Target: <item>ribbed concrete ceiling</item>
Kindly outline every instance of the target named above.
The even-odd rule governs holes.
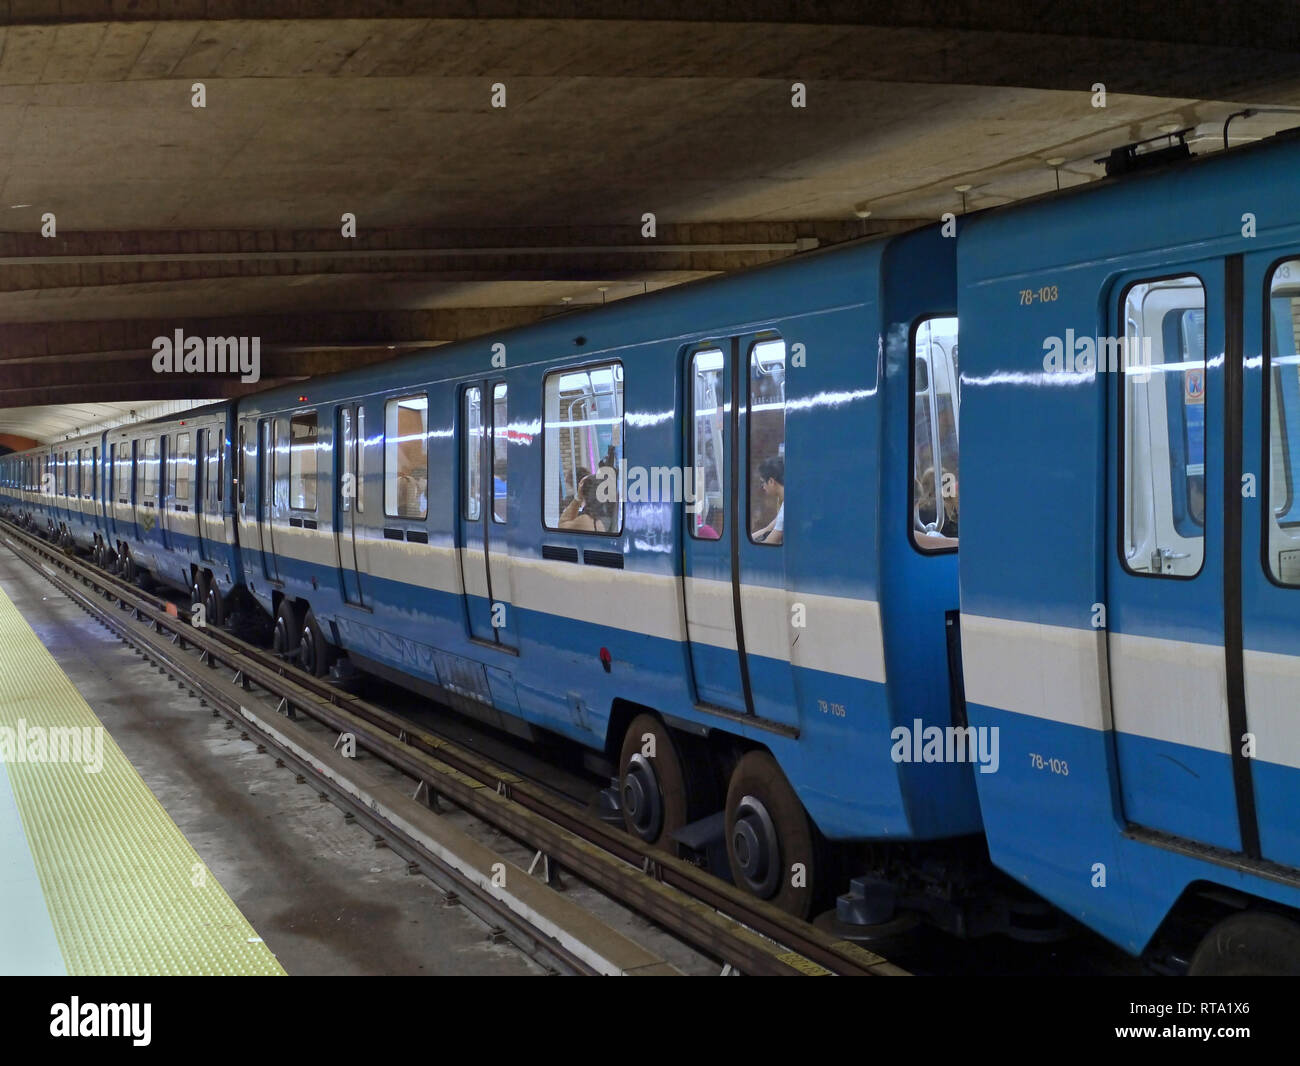
[[[280,380],[382,358],[397,347],[454,340],[560,311],[793,254],[797,247],[905,227],[949,211],[998,204],[1097,177],[1095,156],[1171,127],[1202,127],[1197,151],[1214,150],[1223,117],[1248,105],[1300,105],[1296,21],[1258,4],[1187,14],[1157,3],[1049,5],[971,0],[954,16],[937,4],[728,2],[476,3],[358,0],[337,16],[330,4],[277,0],[252,5],[206,0],[56,3],[0,1],[0,432],[52,438],[84,424],[81,401],[109,400],[117,413],[157,401],[236,393],[229,380],[159,381],[149,368],[151,330],[260,335]],[[1256,137],[1293,121],[1269,114],[1233,123],[1234,138]],[[649,242],[639,234],[642,213],[655,212],[660,232]],[[342,213],[356,215],[357,236],[339,234]],[[791,107],[793,82],[805,85],[807,107]],[[47,211],[58,219],[53,240],[39,234]],[[1106,83],[1106,107],[1094,107],[1093,83]],[[191,106],[194,83],[203,83],[206,107]],[[495,84],[505,85],[506,107],[491,106]]]

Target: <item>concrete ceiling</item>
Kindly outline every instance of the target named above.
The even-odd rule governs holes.
[[[59,408],[92,400],[137,410],[149,402],[236,394],[242,387],[228,378],[163,379],[150,371],[150,338],[172,333],[261,336],[267,384],[385,358],[402,348],[476,335],[565,310],[795,254],[799,248],[908,227],[952,211],[998,204],[1100,176],[1093,160],[1113,147],[1177,127],[1201,127],[1196,151],[1214,150],[1223,118],[1247,106],[1300,105],[1300,32],[1284,5],[1219,6],[1196,14],[1168,3],[1045,5],[1037,2],[895,3],[666,2],[649,7],[620,0],[518,3],[141,0],[137,3],[0,1],[0,432],[46,439],[82,425]],[[1255,137],[1300,120],[1269,114],[1234,122],[1233,139]],[[790,106],[794,81],[806,86],[806,108]],[[658,218],[656,238],[640,235],[644,212]],[[357,216],[356,237],[339,233],[345,211]],[[1106,107],[1093,107],[1094,83],[1106,84]],[[505,85],[506,107],[491,106],[495,84]],[[56,236],[40,235],[46,213],[56,217]],[[201,81],[207,106],[191,106]]]

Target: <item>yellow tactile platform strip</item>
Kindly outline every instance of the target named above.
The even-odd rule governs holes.
[[[65,761],[29,761],[38,737],[51,738],[50,728],[99,729],[103,726],[9,599],[0,590],[0,726],[11,750],[0,748],[66,967],[70,975],[161,974],[284,975],[282,967],[210,872],[105,729],[102,770],[88,774],[88,759]],[[21,757],[13,750],[20,718],[28,742]]]

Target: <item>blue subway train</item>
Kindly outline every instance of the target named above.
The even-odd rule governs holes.
[[[613,798],[630,833],[699,855],[745,890],[804,917],[833,902],[832,927],[865,938],[916,912],[952,932],[1052,937],[1064,917],[1091,927],[1134,954],[1167,955],[1202,973],[1300,968],[1300,832],[1289,814],[1300,777],[1300,731],[1288,716],[1300,671],[1300,508],[1291,456],[1300,457],[1300,222],[1287,197],[1300,143],[1286,137],[1205,159],[1178,162],[881,240],[863,241],[360,369],[0,458],[0,508],[123,574],[187,593],[209,624],[261,618],[276,649],[317,675],[377,674],[520,736],[562,735],[618,778]]]

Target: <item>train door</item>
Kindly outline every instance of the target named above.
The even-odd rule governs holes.
[[[220,543],[222,534],[221,517],[218,510],[216,496],[220,484],[219,459],[222,430],[212,427],[198,430],[196,434],[196,459],[195,513],[198,544],[198,557],[203,560],[213,560],[216,556],[216,545]]]
[[[337,410],[335,462],[336,466],[335,535],[342,585],[342,592],[345,602],[359,606],[365,606],[362,584],[357,555],[357,523],[364,520],[364,500],[358,460],[359,448],[359,404],[343,404]]]
[[[275,510],[277,431],[275,419],[267,418],[259,420],[258,445],[258,473],[257,506],[259,545],[264,573],[268,580],[279,582],[280,578],[275,550],[273,521]]]
[[[1245,257],[1243,286],[1245,374],[1243,417],[1243,519],[1240,556],[1242,621],[1241,644],[1247,740],[1237,739],[1237,745],[1252,744],[1251,783],[1258,828],[1259,853],[1265,860],[1300,867],[1300,821],[1295,815],[1296,782],[1300,775],[1300,745],[1297,741],[1296,694],[1300,687],[1300,649],[1296,642],[1296,627],[1300,614],[1300,248],[1280,259],[1273,250]],[[1251,476],[1258,483],[1253,497],[1250,493]]]
[[[754,334],[694,350],[687,360],[687,395],[690,406],[690,454],[695,505],[687,510],[684,543],[684,593],[688,635],[697,693],[700,701],[792,726],[799,720],[791,664],[792,617],[785,562],[785,341],[773,334]]]
[[[159,500],[158,513],[160,541],[163,548],[170,551],[176,538],[179,523],[176,513],[178,502],[176,498],[177,454],[176,440],[172,436],[165,434],[160,437],[159,480],[158,494]]]
[[[687,414],[687,461],[692,473],[692,502],[684,509],[683,586],[688,639],[697,697],[701,703],[745,714],[749,711],[747,678],[743,678],[736,625],[737,588],[733,580],[733,559],[741,532],[736,523],[732,461],[735,436],[731,390],[732,342],[707,343],[687,353],[684,391]]]
[[[1225,418],[1234,385],[1222,360],[1207,355],[1225,351],[1225,266],[1220,259],[1157,275],[1130,277],[1116,290],[1115,333],[1124,346],[1098,344],[1110,390],[1111,528],[1115,531],[1105,552],[1108,590],[1105,619],[1114,733],[1122,802],[1125,818],[1139,826],[1237,851],[1244,845],[1238,805],[1242,768],[1234,753],[1241,722],[1231,722],[1230,677],[1224,639],[1233,619],[1225,607],[1225,513],[1240,502],[1225,498]]]
[[[516,643],[507,534],[511,517],[508,505],[508,390],[505,382],[484,382],[462,388],[459,417],[461,469],[458,515],[460,559],[468,629],[470,637],[513,649]]]

